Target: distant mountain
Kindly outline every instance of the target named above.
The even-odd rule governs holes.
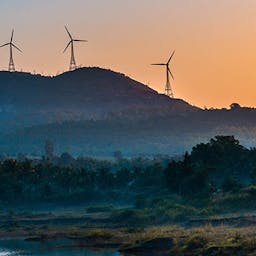
[[[17,72],[0,72],[0,153],[32,153],[43,154],[45,140],[51,140],[55,145],[57,153],[67,151],[76,155],[106,156],[113,155],[113,151],[120,150],[127,156],[165,154],[174,155],[183,153],[196,144],[208,140],[216,135],[235,135],[246,147],[256,147],[256,108],[242,108],[237,104],[233,104],[230,109],[215,109],[205,110],[195,107],[180,99],[172,99],[153,90],[145,85],[134,80],[122,74],[99,68],[83,68],[71,72],[67,72],[54,77],[48,77]]]
[[[105,156],[112,156],[115,151],[121,150],[125,156],[151,156],[160,154],[175,155],[183,154],[186,150],[190,151],[195,144],[207,141],[217,135],[233,135],[242,142],[240,143],[248,148],[256,146],[256,109],[241,108],[240,109],[204,110],[194,112],[184,115],[171,115],[159,116],[153,115],[149,118],[143,120],[139,119],[130,120],[125,118],[111,118],[102,120],[70,121],[48,124],[34,126],[18,130],[0,138],[0,152],[6,152],[13,155],[17,152],[43,154],[44,144],[47,139],[54,143],[57,154],[60,154],[66,151],[74,155]]]
[[[101,119],[112,116],[117,117],[123,116],[131,118],[140,117],[144,117],[150,115],[163,115],[167,113],[177,115],[197,110],[199,108],[194,107],[182,100],[178,99],[172,99],[164,95],[158,93],[145,85],[134,80],[122,74],[99,68],[82,68],[71,72],[67,72],[54,77],[48,77],[17,72],[13,73],[7,72],[0,72],[0,120],[7,119],[12,115],[16,115],[16,123],[25,126],[69,120],[78,120]]]

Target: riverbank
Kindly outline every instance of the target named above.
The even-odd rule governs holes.
[[[159,226],[137,226],[131,225],[123,226],[111,223],[109,213],[100,213],[86,214],[82,216],[78,215],[67,215],[41,214],[33,215],[24,213],[16,215],[1,215],[0,239],[13,238],[22,238],[28,243],[39,242],[68,240],[72,241],[72,245],[57,245],[60,247],[88,248],[105,249],[113,249],[118,250],[127,255],[205,255],[209,256],[222,255],[231,255],[235,256],[248,255],[256,255],[256,232],[253,215],[241,216],[221,216],[210,219],[193,219],[194,225],[189,227],[185,225],[172,225],[168,224]]]

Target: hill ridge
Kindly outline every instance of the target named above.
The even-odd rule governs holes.
[[[119,97],[123,103],[136,104],[142,103],[147,104],[149,108],[152,107],[152,102],[148,101],[158,102],[160,106],[174,104],[177,102],[184,103],[184,110],[189,112],[196,109],[181,99],[172,99],[137,81],[121,73],[97,67],[90,67],[88,68],[81,68],[74,71],[65,72],[56,76],[45,76],[23,72],[12,72],[0,71],[0,90],[6,97],[2,97],[2,102],[4,102],[6,98],[10,101],[14,96],[18,100],[24,97],[26,98],[26,103],[29,103],[28,99],[31,93],[41,93],[40,97],[45,97],[45,101],[50,102],[58,101],[62,97],[67,98],[67,94],[70,93],[69,98],[73,98],[77,92],[77,96],[81,96],[81,93],[89,101],[98,97],[114,101],[118,101]],[[73,103],[79,103],[79,97],[77,97]],[[180,105],[177,113],[183,109]],[[55,98],[50,97],[56,92]],[[33,94],[33,98],[39,96]]]

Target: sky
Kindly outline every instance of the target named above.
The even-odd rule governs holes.
[[[70,57],[70,52],[62,53],[69,40],[63,26],[67,25],[73,36],[80,39],[86,39],[89,43],[77,43],[75,49],[77,63],[83,66],[97,66],[124,73],[132,78],[148,85],[163,94],[165,85],[165,73],[163,67],[151,66],[151,63],[167,61],[172,51],[176,49],[176,53],[171,63],[171,68],[175,78],[172,82],[175,97],[183,99],[194,105],[201,107],[228,107],[232,102],[237,102],[244,106],[256,106],[256,0],[124,0],[1,0],[0,5],[0,43],[4,44],[9,40],[12,28],[15,28],[14,43],[23,50],[22,54],[15,52],[14,57],[16,69],[25,71],[41,73],[45,75],[53,75],[68,70]],[[0,69],[6,69],[8,65],[8,48],[0,48]]]

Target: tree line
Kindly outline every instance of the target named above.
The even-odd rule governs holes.
[[[92,201],[97,200],[101,201],[112,200],[133,200],[134,196],[142,193],[149,198],[159,191],[166,191],[170,194],[175,194],[185,198],[197,197],[197,199],[210,198],[217,193],[225,193],[234,192],[244,187],[256,184],[256,148],[247,149],[243,146],[232,136],[217,136],[208,142],[196,145],[191,151],[178,159],[174,160],[169,157],[155,157],[154,159],[138,158],[127,159],[123,158],[121,152],[116,152],[116,160],[100,160],[84,157],[74,158],[68,154],[50,159],[45,157],[39,160],[24,160],[7,159],[0,161],[0,200],[4,202],[29,202],[41,200],[49,201],[54,200],[62,202],[68,200]]]

